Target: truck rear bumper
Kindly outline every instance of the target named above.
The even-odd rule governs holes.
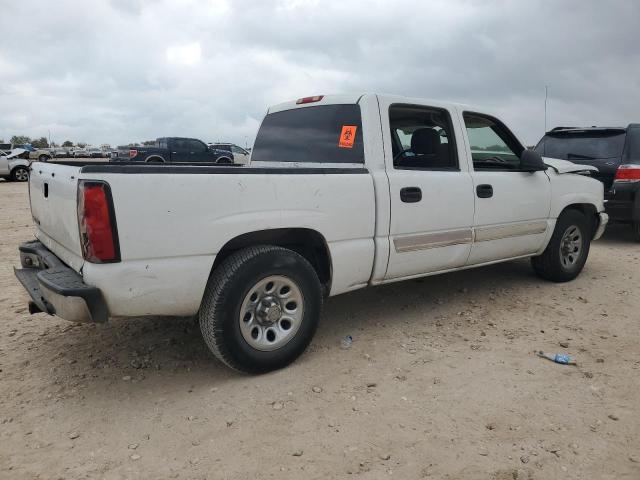
[[[98,288],[85,284],[81,275],[66,265],[39,241],[32,241],[23,244],[19,247],[22,269],[13,269],[16,276],[32,298],[29,309],[30,313],[45,312],[73,322],[106,322],[108,318],[108,310],[102,294]]]

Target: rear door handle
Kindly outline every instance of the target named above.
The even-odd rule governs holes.
[[[405,187],[400,190],[400,198],[402,202],[407,203],[416,203],[421,201],[422,197],[422,190],[418,187]]]
[[[476,187],[476,191],[478,198],[489,198],[493,196],[493,189],[492,185],[486,184],[481,184]]]

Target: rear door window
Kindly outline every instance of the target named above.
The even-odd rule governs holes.
[[[346,105],[325,105],[300,108],[268,114],[265,118],[257,135],[252,154],[252,161],[273,162],[332,163],[364,163],[364,156],[360,106],[353,104]]]

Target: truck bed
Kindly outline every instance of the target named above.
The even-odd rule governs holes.
[[[198,310],[206,282],[218,252],[232,239],[249,232],[286,228],[309,229],[321,233],[331,252],[332,261],[343,266],[334,272],[330,294],[342,293],[369,282],[374,256],[375,202],[372,176],[363,167],[319,168],[275,167],[267,168],[183,164],[161,165],[156,164],[87,162],[80,165],[70,162],[35,163],[32,167],[31,197],[33,216],[39,219],[35,237],[76,271],[81,272],[85,281],[103,291],[111,315],[192,315]],[[77,183],[79,179],[104,181],[109,184],[113,198],[121,258],[120,263],[96,264],[82,260],[77,221]],[[48,195],[45,199],[45,183]]]

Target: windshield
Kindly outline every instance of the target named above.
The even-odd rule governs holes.
[[[536,148],[536,151],[543,156],[567,160],[586,159],[599,159],[616,157],[620,157],[623,151],[626,134],[622,131],[613,133],[608,132],[604,133],[588,132],[553,134],[545,135]]]

